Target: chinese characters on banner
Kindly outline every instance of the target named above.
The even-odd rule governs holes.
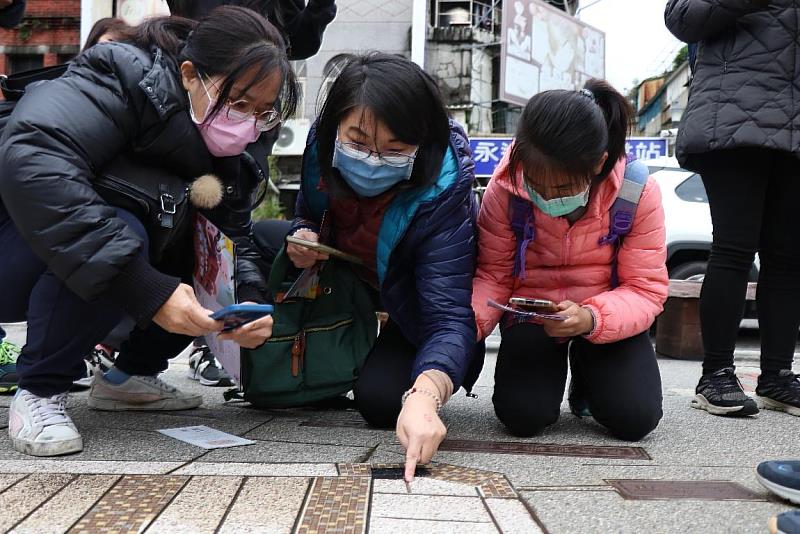
[[[668,156],[668,139],[662,138],[634,137],[636,138],[628,138],[625,149],[627,153],[641,160],[648,160]]]
[[[194,240],[195,257],[194,288],[199,303],[208,310],[215,312],[225,307],[236,303],[234,279],[235,271],[235,250],[234,243],[202,215],[196,214]],[[204,337],[208,346],[227,372],[233,377],[237,384],[241,384],[241,357],[239,345],[231,341],[220,341],[215,333]]]
[[[492,175],[496,166],[511,146],[512,138],[508,137],[484,138],[475,137],[470,139],[470,144],[475,165],[475,175],[481,177],[488,177]]]
[[[475,176],[480,177],[490,177],[498,164],[510,147],[513,140],[511,137],[475,137],[470,139],[470,144],[475,165]],[[627,140],[626,145],[626,152],[640,160],[648,160],[668,156],[668,140],[663,138],[634,137]]]

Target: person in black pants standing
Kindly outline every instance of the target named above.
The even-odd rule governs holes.
[[[800,416],[800,379],[792,370],[794,350],[800,325],[800,234],[796,230],[796,207],[800,192],[800,109],[798,105],[796,68],[800,53],[796,37],[800,28],[795,1],[786,0],[669,0],[665,14],[667,28],[682,41],[698,43],[698,55],[690,97],[677,142],[677,156],[682,166],[701,173],[709,198],[714,231],[712,250],[700,300],[700,313],[705,356],[702,375],[692,405],[716,415],[753,415],[759,412],[756,402],[745,395],[735,374],[734,350],[744,306],[748,275],[757,251],[761,260],[757,297],[761,342],[761,374],[756,392],[762,406]]]

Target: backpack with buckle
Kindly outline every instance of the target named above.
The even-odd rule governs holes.
[[[260,408],[279,408],[303,406],[339,399],[352,388],[377,337],[378,326],[375,304],[368,288],[353,271],[348,262],[332,258],[324,262],[321,269],[315,298],[282,298],[295,281],[296,272],[283,248],[273,264],[268,283],[271,291],[276,296],[272,337],[261,347],[251,350],[242,349],[242,376],[241,393],[235,389],[225,393],[226,400],[241,398]]]

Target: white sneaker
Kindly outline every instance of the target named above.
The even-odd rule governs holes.
[[[102,372],[95,371],[93,378],[88,400],[88,406],[93,409],[109,411],[161,411],[184,410],[196,408],[202,404],[202,396],[184,393],[157,377],[145,376],[132,376],[123,383],[118,385],[111,383],[104,377]]]
[[[39,397],[26,390],[20,389],[11,403],[9,415],[9,433],[14,449],[20,452],[35,456],[56,456],[75,453],[83,450],[82,438],[66,411],[67,393],[46,397]]]

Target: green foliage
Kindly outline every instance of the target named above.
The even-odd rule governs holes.
[[[679,68],[682,64],[688,60],[688,45],[684,45],[677,54],[673,61],[672,68],[673,71]]]
[[[284,219],[283,208],[277,195],[269,193],[264,200],[253,212],[252,217],[254,221],[257,221],[271,219]]]

